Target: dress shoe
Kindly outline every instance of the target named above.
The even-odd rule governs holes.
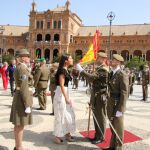
[[[89,138],[89,139],[91,142],[97,139],[96,138],[96,137],[92,138]]]
[[[103,142],[104,141],[100,139],[96,139],[91,142],[93,144],[98,144]]]
[[[36,108],[36,110],[44,110],[46,109],[40,108]]]
[[[17,148],[15,146],[13,150],[17,150]]]

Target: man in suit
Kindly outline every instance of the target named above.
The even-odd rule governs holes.
[[[144,65],[142,73],[142,85],[143,95],[143,99],[141,100],[146,101],[148,97],[148,85],[150,82],[150,77],[149,66],[148,65]]]
[[[114,54],[113,57],[111,64],[112,71],[111,71],[109,79],[109,95],[110,93],[109,99],[107,105],[107,110],[108,118],[111,123],[113,127],[113,129],[110,125],[112,134],[111,138],[110,147],[104,150],[122,150],[122,146],[124,130],[123,124],[124,120],[123,118],[126,107],[126,102],[128,98],[129,80],[128,75],[120,69],[121,64],[124,60],[122,56],[117,54]],[[114,131],[115,129],[116,133]],[[118,137],[119,135],[119,139]]]
[[[45,58],[41,58],[40,61],[40,66],[38,70],[37,68],[37,71],[34,77],[34,87],[37,89],[38,97],[40,108],[37,108],[37,110],[45,110],[46,108],[47,99],[46,90],[48,86],[48,82],[50,75],[50,73],[48,67],[47,68]]]
[[[78,63],[76,67],[76,69],[80,71],[81,76],[84,76],[88,81],[92,83],[91,98],[90,103],[93,111],[94,117],[95,115],[94,119],[95,131],[96,129],[95,137],[92,139],[91,140],[92,144],[96,144],[101,143],[104,139],[105,130],[106,126],[106,115],[105,117],[106,111],[107,95],[107,91],[108,79],[109,69],[107,65],[106,64],[106,60],[107,56],[106,53],[102,52],[101,51],[98,55],[97,61],[98,67],[97,67],[95,72],[91,74],[92,73],[88,73],[85,71],[83,69]]]

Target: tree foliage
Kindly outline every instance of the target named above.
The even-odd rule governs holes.
[[[136,70],[141,70],[142,66],[145,64],[147,64],[147,61],[146,63],[142,57],[134,56],[131,60],[126,63],[125,66],[131,69],[136,68]]]

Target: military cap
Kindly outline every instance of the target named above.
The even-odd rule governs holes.
[[[124,62],[124,58],[120,55],[118,54],[113,54],[113,58],[117,60],[117,61]]]
[[[98,55],[100,57],[102,57],[107,58],[107,54],[103,52],[99,52]]]
[[[45,61],[45,58],[41,58],[40,60],[41,62]]]
[[[18,55],[21,56],[30,56],[29,51],[28,53],[27,49],[22,49],[20,50]]]
[[[149,66],[145,64],[144,66],[145,68],[149,68]]]

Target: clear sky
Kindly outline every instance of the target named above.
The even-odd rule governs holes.
[[[137,24],[150,23],[150,0],[70,0],[71,2],[71,8],[72,12],[75,12],[82,20],[84,25],[88,26],[99,25],[105,25],[109,24],[108,20],[107,19],[107,15],[110,11],[114,12],[116,16],[113,22],[113,24]],[[0,25],[4,25],[8,24],[13,25],[28,25],[29,23],[29,19],[28,17],[31,6],[32,0],[1,0],[0,7]],[[65,4],[66,0],[35,0],[36,4],[37,2],[37,7],[38,11],[46,11],[46,10],[55,8],[57,5],[62,6]]]

